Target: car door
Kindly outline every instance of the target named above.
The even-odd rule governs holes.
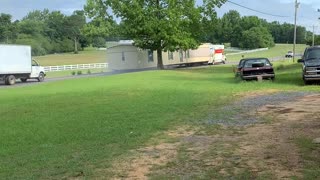
[[[32,71],[30,77],[33,78],[37,78],[39,76],[40,68],[39,64],[35,61],[33,59],[32,64]]]

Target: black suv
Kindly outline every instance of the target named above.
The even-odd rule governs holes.
[[[310,82],[315,81],[320,81],[320,46],[313,46],[305,49],[305,51],[301,59],[298,60],[298,63],[303,63],[303,74],[302,72],[303,79],[305,84],[310,84]]]

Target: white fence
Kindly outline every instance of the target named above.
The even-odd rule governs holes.
[[[257,52],[261,51],[265,51],[269,49],[270,48],[261,48],[257,49],[251,50],[240,51],[242,52],[231,53],[225,54],[228,55],[232,55],[243,54]]]
[[[108,63],[95,63],[93,64],[81,64],[69,65],[53,66],[46,66],[44,67],[46,72],[61,71],[73,70],[86,69],[97,69],[108,68]]]

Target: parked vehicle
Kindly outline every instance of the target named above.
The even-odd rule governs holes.
[[[312,46],[314,47],[310,47],[306,48],[302,57],[302,59],[299,59],[298,62],[303,64],[303,68],[302,77],[306,85],[313,81],[319,81],[320,79],[320,46]]]
[[[211,59],[209,60],[208,64],[225,64],[227,59],[224,53],[224,45],[212,45],[210,48]]]
[[[292,51],[288,51],[286,55],[284,56],[287,58],[292,58],[293,56],[293,52]]]
[[[45,76],[45,72],[44,68],[39,65],[36,61],[32,60],[31,51],[31,47],[29,46],[17,45],[0,45],[0,80],[5,82],[6,85],[13,85],[16,83],[16,79],[20,79],[22,82],[26,82],[29,79],[36,79],[40,82],[44,81]]]
[[[248,58],[244,59],[241,59],[238,65],[236,72],[236,76],[237,76],[244,80],[249,80],[262,78],[263,79],[269,79],[273,80],[275,79],[275,75],[274,70],[272,66],[272,63],[266,58]]]

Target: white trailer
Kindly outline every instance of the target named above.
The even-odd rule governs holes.
[[[0,43],[0,80],[4,81],[6,85],[11,85],[15,84],[16,80],[16,79],[20,79],[22,82],[26,82],[29,79],[36,79],[40,82],[44,81],[45,73],[44,68],[38,65],[40,64],[33,60],[32,59],[31,52],[31,48],[30,46],[18,45],[1,45]]]
[[[209,64],[218,64],[222,63],[225,64],[226,60],[226,56],[224,54],[224,45],[213,45],[210,47],[210,51],[211,57],[208,63]]]

